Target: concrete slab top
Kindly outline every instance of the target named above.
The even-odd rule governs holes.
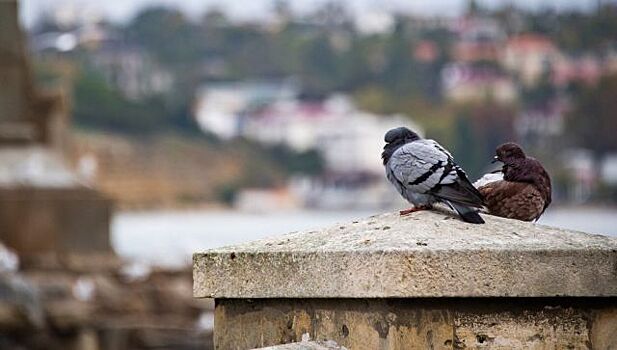
[[[236,298],[310,298],[434,297],[528,296],[617,296],[617,239],[600,235],[594,235],[484,215],[487,224],[477,225],[465,223],[446,213],[438,211],[424,211],[402,217],[396,213],[384,214],[319,230],[296,232],[281,236],[207,251],[194,254],[194,296],[199,297]]]

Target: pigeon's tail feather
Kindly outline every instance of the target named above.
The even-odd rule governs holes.
[[[476,209],[471,208],[454,203],[450,203],[460,216],[462,220],[469,223],[478,224],[483,224],[486,222],[482,218],[478,213]]]

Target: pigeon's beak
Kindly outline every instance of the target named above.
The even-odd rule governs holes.
[[[491,162],[491,163],[495,163],[499,161],[500,161],[498,157],[499,156],[494,156],[492,161]]]

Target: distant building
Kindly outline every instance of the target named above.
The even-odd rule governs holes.
[[[537,83],[543,74],[549,70],[551,65],[560,57],[560,53],[555,44],[549,38],[542,35],[534,34],[523,34],[509,38],[506,43],[501,58],[501,64],[510,71],[517,74],[525,85],[533,85]]]
[[[266,144],[284,144],[297,151],[316,149],[324,156],[329,171],[338,172],[365,171],[373,173],[383,171],[379,159],[385,132],[391,128],[410,124],[409,119],[401,115],[381,116],[358,110],[348,97],[341,95],[335,95],[323,101],[305,101],[297,99],[297,90],[294,84],[254,83],[232,83],[211,85],[203,88],[198,95],[195,110],[196,118],[203,130],[225,139],[241,136]],[[409,125],[418,131],[418,125]]]
[[[453,55],[455,60],[461,62],[493,61],[497,60],[499,56],[500,48],[495,42],[470,42],[466,41],[454,44]]]
[[[65,53],[80,49],[87,50],[89,63],[94,69],[101,73],[109,84],[119,89],[123,95],[130,99],[139,99],[150,95],[166,93],[172,88],[173,78],[172,73],[165,69],[145,50],[136,45],[124,42],[116,37],[113,32],[104,26],[96,23],[92,23],[64,32],[49,32],[37,34],[33,37],[31,46],[35,54],[43,56],[47,54]]]
[[[286,188],[271,189],[251,188],[240,190],[234,201],[234,207],[239,210],[258,213],[265,212],[296,209],[301,205],[299,198],[298,198]]]
[[[428,40],[422,40],[414,47],[413,54],[416,61],[427,63],[434,62],[438,58],[439,54],[439,49],[435,42]]]
[[[224,139],[241,136],[268,145],[284,145],[298,151],[317,150],[325,161],[325,173],[316,178],[296,178],[288,184],[289,192],[268,189],[243,191],[236,201],[236,206],[248,210],[261,210],[253,204],[264,202],[268,208],[290,208],[296,205],[325,208],[374,208],[389,205],[398,197],[383,179],[383,166],[380,156],[384,144],[383,137],[389,129],[400,126],[408,126],[423,135],[423,130],[403,115],[382,116],[358,110],[349,98],[343,95],[334,95],[324,100],[302,100],[297,98],[298,94],[295,84],[281,83],[248,82],[244,83],[222,83],[205,86],[198,94],[195,110],[195,115],[202,129]]]
[[[374,11],[363,11],[358,13],[353,17],[355,30],[365,35],[382,34],[386,34],[391,33],[394,27],[395,23],[394,15],[390,12],[382,10],[378,10]]]
[[[601,178],[604,183],[614,186],[617,186],[617,153],[610,153],[604,157],[601,167]]]
[[[58,1],[49,10],[50,19],[61,28],[69,28],[89,25],[99,23],[103,17],[103,14],[98,6],[94,3],[67,1]]]
[[[171,89],[173,82],[173,78],[171,73],[163,68],[147,53],[142,49],[138,47],[117,42],[106,42],[91,53],[91,61],[94,67],[105,77],[109,84],[118,88],[127,97],[131,99],[139,99],[150,95],[166,93]]]
[[[518,96],[518,90],[516,85],[511,77],[500,73],[492,69],[474,67],[470,65],[458,64],[449,64],[442,71],[442,83],[443,93],[447,100],[459,103],[472,102],[479,102],[488,100],[492,100],[501,103],[511,103],[517,100]]]
[[[595,173],[594,161],[591,151],[584,149],[571,149],[564,151],[561,155],[562,163],[569,176],[572,183],[568,188],[569,191],[568,196],[570,200],[580,203],[587,201],[591,196],[594,187],[597,182],[597,178],[598,174]]]
[[[454,44],[453,51],[454,59],[459,62],[496,61],[498,60],[505,34],[497,21],[488,18],[468,17],[464,17],[455,22],[453,29],[458,35],[458,41]]]
[[[381,116],[358,110],[346,96],[336,95],[324,101],[315,102],[291,101],[273,104],[247,119],[244,131],[245,137],[269,144],[285,144],[298,151],[317,149],[324,157],[328,171],[335,173],[364,172],[375,174],[383,172],[383,166],[379,158],[383,145],[383,136],[389,129],[403,125],[407,125],[421,132],[420,128],[403,115]]]
[[[255,110],[276,102],[292,101],[298,96],[298,88],[292,80],[282,82],[240,82],[210,83],[203,86],[197,91],[194,109],[194,115],[197,122],[203,130],[223,139],[235,138],[242,135],[243,123],[248,114]]]
[[[564,87],[573,82],[581,82],[587,84],[595,84],[601,77],[604,73],[602,63],[597,57],[590,55],[586,55],[579,57],[572,57],[563,55],[554,61],[552,79],[554,84],[558,86]]]
[[[539,106],[524,108],[518,114],[514,122],[514,127],[519,139],[525,144],[544,149],[551,149],[557,144],[556,140],[563,134],[564,128],[564,117],[567,111],[568,106],[565,100],[561,99],[554,99]]]
[[[71,51],[78,47],[89,48],[95,48],[103,42],[113,39],[113,35],[107,26],[94,20],[89,20],[82,23],[78,23],[68,26],[57,24],[61,28],[57,31],[49,31],[37,33],[30,38],[30,43],[31,49],[36,55],[50,51],[66,52]]]
[[[607,74],[616,74],[617,72],[617,49],[613,49],[608,51],[603,60],[603,65],[604,73]]]

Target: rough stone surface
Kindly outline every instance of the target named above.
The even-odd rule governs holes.
[[[85,187],[59,188],[40,188],[28,187],[6,188],[0,187],[0,239],[8,246],[13,249],[23,258],[49,253],[57,253],[62,255],[70,253],[110,253],[109,226],[112,207],[112,202],[96,191]]]
[[[617,238],[588,234],[484,215],[487,224],[481,225],[466,224],[446,212],[424,211],[402,217],[397,214],[385,214],[320,230],[294,233],[270,239],[216,249],[194,254],[194,296],[222,298],[376,298],[399,297],[539,297],[562,296],[617,296]]]
[[[476,349],[614,349],[617,342],[617,304],[614,298],[416,298],[406,299],[216,299],[214,344],[216,349],[248,349],[297,342],[306,337],[318,340],[328,339],[345,348],[373,350]],[[279,349],[305,349],[292,347],[282,347]]]
[[[338,346],[335,342],[329,341],[321,342],[305,341],[301,342],[298,342],[267,347],[256,349],[253,350],[346,350],[346,348]]]
[[[69,144],[67,123],[69,113],[60,95],[49,92],[44,92],[37,88],[25,49],[27,45],[19,25],[18,2],[14,0],[0,1],[0,239],[17,252],[22,257],[53,253],[61,254],[74,253],[110,252],[109,227],[112,202],[92,189],[83,186],[72,172],[63,154]]]
[[[18,4],[17,0],[0,1],[0,82],[2,82],[2,89],[0,93],[0,144],[20,145],[38,143],[55,148],[62,149],[66,146],[63,140],[66,136],[66,125],[68,117],[63,104],[62,97],[58,93],[44,92],[35,87],[33,76],[26,53],[24,35],[19,27]]]

